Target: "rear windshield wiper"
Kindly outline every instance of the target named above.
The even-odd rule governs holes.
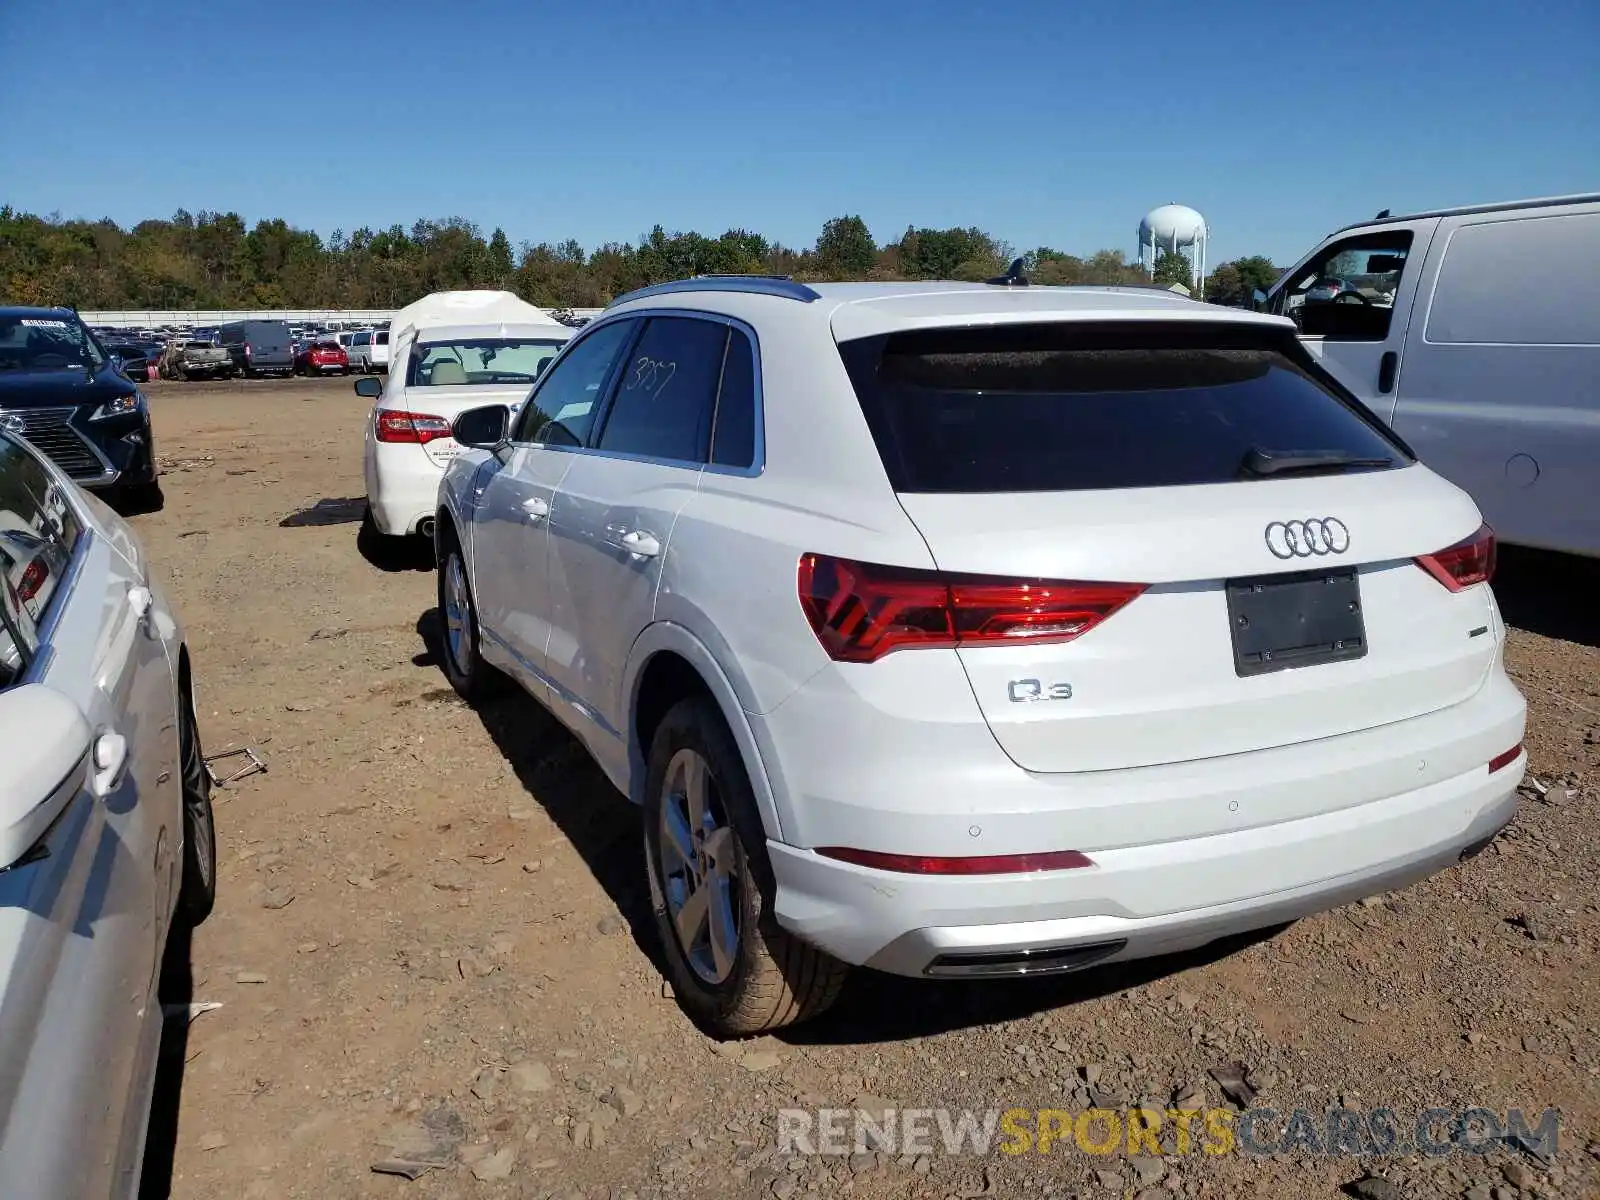
[[[1249,476],[1262,477],[1325,472],[1332,473],[1347,469],[1381,468],[1391,466],[1395,460],[1389,457],[1359,456],[1336,450],[1269,450],[1253,446],[1245,455],[1240,466],[1241,473]]]

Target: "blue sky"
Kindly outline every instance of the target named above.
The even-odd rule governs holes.
[[[1191,3],[1012,0],[997,4],[655,0],[373,0],[286,5],[220,0],[0,0],[0,104],[11,134],[0,141],[0,201],[32,211],[131,221],[184,208],[280,217],[320,233],[458,214],[521,240],[632,241],[654,224],[712,234],[743,225],[791,245],[809,245],[827,217],[859,212],[881,242],[910,225],[977,225],[1023,249],[1044,243],[1079,254],[1110,246],[1133,255],[1138,217],[1168,200],[1198,207],[1213,226],[1212,262],[1258,251],[1287,264],[1330,229],[1387,208],[1408,209],[1600,188],[1600,4],[1595,0]]]

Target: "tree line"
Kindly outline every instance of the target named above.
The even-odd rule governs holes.
[[[732,229],[714,238],[694,232],[667,233],[659,224],[635,243],[613,242],[588,251],[576,241],[512,244],[501,228],[485,236],[478,225],[461,217],[417,221],[409,228],[335,230],[327,239],[274,217],[249,226],[238,213],[178,211],[171,219],[147,219],[125,229],[114,222],[44,217],[0,205],[0,301],[11,304],[70,305],[83,309],[390,308],[437,290],[500,287],[545,308],[599,307],[635,288],[695,274],[752,272],[789,275],[801,280],[985,279],[1002,272],[1015,253],[1008,244],[977,228],[910,228],[896,240],[879,244],[859,215],[829,219],[810,248],[790,248],[747,229]],[[1144,269],[1110,248],[1084,257],[1041,246],[1021,255],[1030,278],[1038,284],[1131,284],[1148,282]],[[1277,277],[1268,259],[1257,256],[1220,265],[1207,280],[1207,298],[1237,304]],[[1163,254],[1154,266],[1157,281],[1189,283],[1189,264],[1178,255]]]

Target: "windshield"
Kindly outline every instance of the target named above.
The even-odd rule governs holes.
[[[101,355],[81,324],[75,320],[53,317],[0,316],[0,371],[50,372],[98,368],[102,362]]]
[[[556,340],[483,338],[420,344],[413,348],[405,386],[467,386],[483,384],[529,384],[536,378],[541,364],[556,356],[565,342]]]

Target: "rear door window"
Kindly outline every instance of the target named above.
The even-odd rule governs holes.
[[[1166,325],[1077,323],[921,330],[840,343],[839,349],[891,481],[898,492],[983,493],[1159,487],[1219,483],[1263,477],[1264,464],[1276,464],[1274,478],[1298,460],[1305,470],[1363,470],[1407,464],[1411,458],[1380,422],[1315,366],[1291,335],[1246,326],[1189,322]]]
[[[624,367],[597,446],[601,450],[702,465],[707,461],[712,421],[730,328],[720,322],[684,317],[651,317]]]

